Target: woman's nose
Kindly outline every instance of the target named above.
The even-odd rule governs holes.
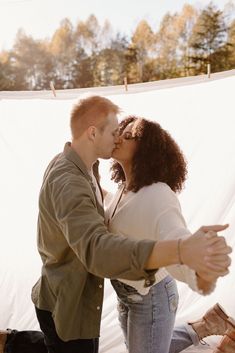
[[[121,142],[122,140],[121,136],[117,134],[115,137],[115,144],[117,144]]]

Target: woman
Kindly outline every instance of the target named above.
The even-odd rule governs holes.
[[[169,134],[158,124],[134,116],[130,116],[120,123],[120,136],[119,141],[113,153],[113,157],[116,161],[112,165],[112,179],[119,184],[119,188],[106,212],[106,220],[111,231],[121,233],[126,236],[133,236],[138,239],[149,238],[160,240],[175,237],[181,238],[190,235],[181,212],[180,205],[175,193],[181,190],[187,174],[186,163],[178,146]],[[178,295],[175,280],[167,273],[169,272],[176,278],[189,284],[192,289],[199,292],[209,293],[214,287],[214,283],[207,283],[186,266],[175,265],[165,269],[160,269],[155,276],[155,284],[149,288],[144,288],[144,281],[112,280],[112,284],[118,296],[118,304],[119,318],[129,353],[173,353],[181,351],[193,343],[198,344],[201,337],[197,334],[194,326],[188,325],[176,328],[172,340],[172,334],[178,302]]]

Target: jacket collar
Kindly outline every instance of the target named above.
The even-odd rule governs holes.
[[[63,153],[66,159],[70,160],[73,164],[74,163],[77,167],[83,174],[89,182],[94,193],[96,201],[97,207],[103,215],[103,207],[99,204],[96,193],[96,190],[91,177],[85,165],[85,164],[80,157],[71,147],[71,143],[67,142],[64,147],[64,149]],[[97,183],[101,193],[102,200],[103,202],[103,196],[102,189],[99,183],[98,176],[98,166],[99,162],[96,162],[94,166],[95,176],[97,180]]]
[[[65,157],[77,166],[87,179],[92,180],[90,174],[89,174],[85,164],[77,153],[72,149],[71,144],[70,142],[67,142],[64,147],[64,153]]]

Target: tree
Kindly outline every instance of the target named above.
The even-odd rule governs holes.
[[[15,43],[12,50],[10,54],[10,58],[12,70],[14,77],[15,87],[20,90],[21,89],[42,89],[49,88],[49,83],[52,75],[53,63],[50,55],[48,51],[48,46],[46,41],[34,40],[31,36],[27,36],[22,30],[19,30],[17,34]]]
[[[61,21],[59,28],[55,32],[50,43],[50,47],[49,48],[50,52],[53,57],[54,65],[54,83],[57,88],[73,88],[72,82],[74,77],[72,75],[73,71],[74,59],[76,55],[76,45],[73,27],[69,19],[66,18]]]
[[[194,27],[190,41],[190,46],[193,50],[192,59],[196,65],[199,73],[205,71],[205,64],[210,63],[213,70],[213,65],[221,54],[221,50],[223,50],[226,39],[227,31],[228,29],[225,23],[222,11],[217,9],[211,2],[206,8],[202,10]]]
[[[142,20],[137,26],[131,40],[131,47],[134,49],[137,60],[139,75],[138,74],[139,78],[138,81],[142,82],[143,81],[144,73],[144,67],[152,53],[154,47],[155,41],[155,37],[153,32],[150,26],[147,22],[146,20]]]
[[[75,56],[73,59],[73,63],[71,67],[71,73],[72,79],[70,83],[73,88],[91,87],[94,85],[93,64],[93,58],[85,53],[84,49],[80,48],[76,48]]]
[[[112,28],[107,19],[101,27],[95,16],[91,14],[85,22],[79,21],[76,27],[75,35],[76,49],[76,62],[74,66],[76,73],[76,85],[80,87],[82,85],[83,87],[101,85],[105,82],[112,82],[111,78],[108,79],[108,73],[109,69],[108,66],[111,65],[112,61],[108,63],[110,57],[108,48],[112,40]]]
[[[176,26],[177,14],[172,15],[168,12],[163,18],[161,22],[159,31],[156,34],[156,54],[155,63],[156,67],[155,74],[156,79],[163,79],[175,77],[179,76],[178,69],[178,55],[177,51],[178,45],[178,34],[176,31]]]
[[[128,83],[135,83],[140,81],[140,72],[138,66],[138,50],[134,44],[129,44],[125,51],[124,55],[125,61],[125,71]]]
[[[123,84],[124,78],[126,75],[126,62],[125,51],[128,44],[126,38],[121,36],[119,32],[113,40],[112,40],[109,48],[105,48],[98,53],[95,58],[94,71],[94,83],[96,86],[99,85],[105,86],[106,85],[112,85]]]
[[[0,90],[16,90],[19,88],[15,86],[14,72],[11,63],[11,56],[10,52],[6,51],[4,51],[0,53]]]
[[[177,54],[179,58],[178,63],[180,70],[180,75],[184,76],[188,76],[194,74],[192,64],[190,60],[190,39],[192,35],[192,31],[195,24],[197,20],[198,15],[198,11],[192,6],[188,4],[185,4],[180,14],[177,15],[175,19],[175,32],[177,35]]]
[[[227,43],[229,54],[228,63],[229,61],[229,69],[234,69],[235,67],[235,21],[234,19],[229,28],[228,35],[228,43]]]
[[[86,54],[90,56],[91,55],[97,51],[99,47],[99,39],[98,41],[101,32],[101,28],[98,22],[98,21],[94,15],[90,15],[85,22],[81,21],[79,21],[76,27],[75,34],[76,40],[76,44],[79,48],[83,48]]]

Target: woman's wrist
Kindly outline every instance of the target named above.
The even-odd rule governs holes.
[[[196,273],[197,283],[198,289],[201,290],[204,295],[207,295],[213,292],[216,286],[217,279],[211,282],[207,281],[201,277],[198,273]]]
[[[184,264],[182,256],[181,246],[181,242],[182,240],[180,237],[177,242],[177,248],[178,262],[181,266],[182,265]]]

